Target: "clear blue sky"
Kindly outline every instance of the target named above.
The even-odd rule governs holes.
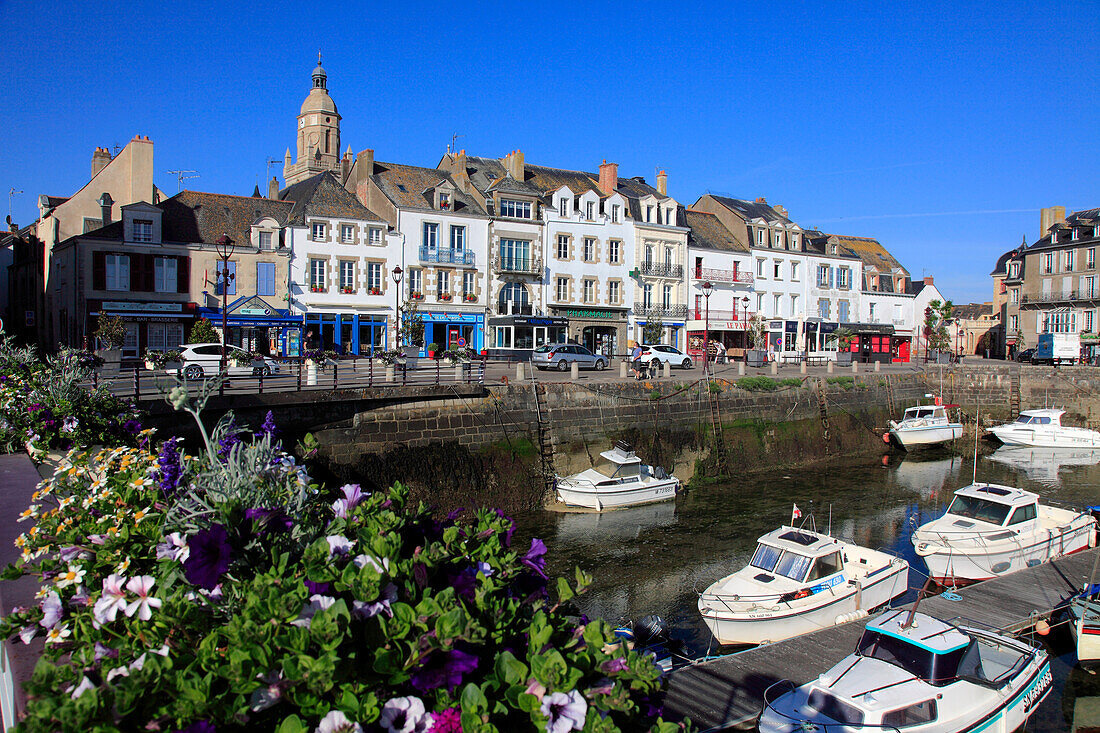
[[[265,178],[265,159],[279,158],[294,141],[295,119],[321,45],[331,93],[342,116],[342,141],[356,151],[372,146],[379,160],[435,166],[455,132],[470,155],[501,156],[519,147],[530,163],[594,170],[603,158],[620,163],[620,175],[646,175],[667,168],[670,194],[687,204],[708,190],[783,204],[801,226],[877,238],[918,278],[927,271],[955,302],[990,299],[989,272],[1000,252],[1039,235],[1039,208],[1060,203],[1071,210],[1100,206],[1100,3],[1019,2],[990,4],[776,3],[685,4],[665,3],[366,3],[56,4],[1,1],[5,141],[0,159],[1,193],[20,188],[13,212],[20,225],[34,218],[38,194],[69,195],[87,181],[93,147],[123,145],[137,133],[154,139],[158,186],[172,194],[178,186],[168,169],[196,169],[202,176],[185,184],[195,190],[247,194]]]

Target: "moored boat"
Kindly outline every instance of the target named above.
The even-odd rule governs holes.
[[[594,467],[567,477],[556,477],[556,489],[559,500],[568,505],[600,510],[671,500],[680,488],[680,480],[668,475],[663,468],[644,464],[627,444],[618,442],[612,449],[601,453],[600,460]]]
[[[905,450],[916,448],[935,446],[958,439],[962,435],[963,429],[961,423],[953,422],[949,419],[945,407],[941,405],[920,405],[906,408],[901,421],[890,421],[889,437]]]
[[[1015,421],[990,428],[989,432],[1006,445],[1016,445],[1042,447],[1081,448],[1100,448],[1100,432],[1085,428],[1061,425],[1061,420],[1066,411],[1059,409],[1036,409],[1022,411]]]
[[[957,490],[951,504],[943,516],[918,528],[911,538],[917,554],[926,562],[931,578],[940,584],[965,584],[1006,574],[1091,547],[1095,541],[1095,519],[1088,513],[1039,504],[1037,494],[1016,488],[992,484],[974,484]]]
[[[1100,586],[1092,584],[1082,593],[1071,600],[1068,606],[1070,631],[1076,646],[1078,661],[1082,663],[1094,663],[1100,660],[1100,596]]]
[[[922,733],[976,733],[980,731],[1012,732],[1023,725],[1050,691],[1052,680],[1048,656],[1041,647],[1003,635],[964,626],[955,626],[921,613],[893,609],[869,622],[854,652],[818,678],[797,688],[790,682],[773,685],[764,693],[764,707],[757,725],[760,733],[800,733],[804,731],[918,731]]]
[[[861,547],[809,529],[785,526],[759,538],[756,550],[748,565],[714,583],[699,596],[698,609],[705,623],[720,645],[755,644],[778,641],[857,619],[906,592],[908,585],[908,563],[889,554]]]

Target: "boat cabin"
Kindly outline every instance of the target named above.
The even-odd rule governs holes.
[[[947,420],[947,414],[944,406],[931,405],[926,406],[918,406],[907,408],[904,413],[903,421],[909,421],[921,419],[938,419]]]
[[[967,486],[956,491],[954,498],[945,513],[958,518],[952,525],[967,530],[975,525],[973,520],[1004,527],[1013,526],[1038,519],[1038,495],[1018,488],[989,484]]]
[[[620,443],[615,445],[612,449],[600,453],[600,459],[594,467],[594,471],[609,479],[624,480],[637,480],[641,473],[641,461],[632,449]]]
[[[913,623],[907,628],[901,628],[910,614],[907,609],[885,614],[868,624],[857,646],[856,655],[878,659],[902,668],[922,680],[934,685],[940,685],[953,681],[959,676],[961,664],[972,639],[952,625],[920,613],[915,615]]]
[[[750,562],[750,567],[760,571],[754,578],[758,581],[767,583],[779,576],[798,583],[807,583],[820,581],[840,573],[844,567],[844,557],[839,544],[834,538],[804,529],[783,527],[760,538],[755,552]]]
[[[1065,411],[1058,409],[1038,409],[1022,411],[1016,420],[1013,424],[1014,426],[1025,425],[1046,425],[1061,426],[1061,417]]]

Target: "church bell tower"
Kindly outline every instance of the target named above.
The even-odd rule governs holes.
[[[334,103],[327,90],[327,75],[321,64],[321,56],[319,52],[317,65],[312,74],[312,87],[301,107],[297,120],[296,162],[292,162],[290,149],[286,151],[284,166],[285,185],[290,185],[327,170],[335,172],[339,178],[342,170],[340,155],[340,134],[339,123],[341,118]]]

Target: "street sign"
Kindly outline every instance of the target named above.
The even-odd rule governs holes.
[[[458,346],[461,348],[465,348],[467,344],[466,340],[464,338],[460,337],[457,342]]]

